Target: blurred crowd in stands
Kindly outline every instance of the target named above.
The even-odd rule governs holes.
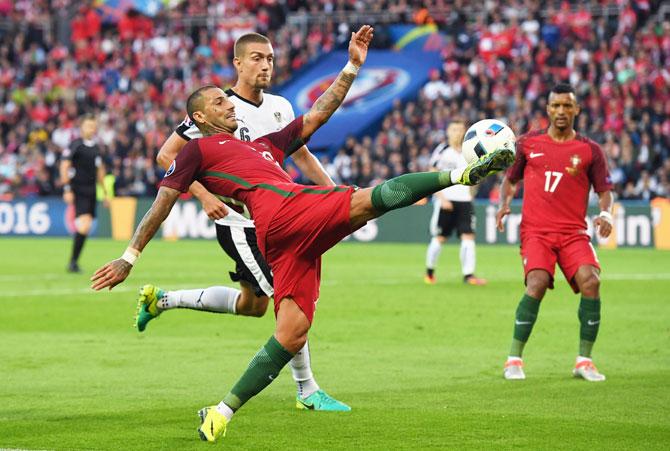
[[[645,200],[658,196],[670,197],[670,17],[657,21],[660,1],[624,0],[577,2],[544,2],[528,0],[474,2],[437,0],[431,2],[352,0],[243,0],[170,2],[177,5],[150,18],[132,9],[107,23],[104,10],[96,10],[87,3],[67,0],[0,0],[0,198],[37,195],[60,195],[58,164],[63,149],[77,136],[78,116],[91,111],[99,117],[99,142],[103,144],[108,171],[115,176],[115,195],[153,195],[162,174],[154,159],[162,143],[183,118],[186,97],[192,88],[211,82],[226,88],[235,82],[231,47],[238,36],[252,30],[267,34],[276,53],[274,83],[279,84],[320,55],[346,43],[353,24],[343,18],[359,13],[386,12],[411,23],[434,24],[449,37],[442,51],[442,68],[431,71],[430,80],[412,102],[396,102],[376,133],[357,139],[352,137],[334,154],[320,157],[336,181],[367,186],[404,172],[427,170],[431,152],[442,139],[450,118],[457,116],[472,122],[489,116],[507,121],[518,134],[547,126],[545,111],[547,92],[556,81],[569,81],[577,90],[582,109],[576,129],[601,144],[609,157],[612,177],[620,198]],[[286,20],[290,14],[317,14],[330,19],[302,27]],[[488,180],[477,196],[497,200],[497,180]]]

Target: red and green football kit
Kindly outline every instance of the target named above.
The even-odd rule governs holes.
[[[193,181],[198,181],[213,194],[238,200],[247,207],[255,224],[259,248],[273,272],[275,295],[275,315],[283,298],[290,297],[298,304],[311,323],[319,295],[321,255],[352,232],[349,220],[352,187],[340,186],[308,186],[294,183],[291,178],[281,167],[284,157],[305,143],[300,139],[303,121],[302,117],[298,117],[283,129],[250,142],[239,140],[228,134],[220,134],[189,141],[168,170],[160,185],[186,192]]]
[[[556,262],[574,291],[578,291],[573,278],[581,265],[591,265],[601,268],[587,232],[586,216],[591,185],[598,194],[612,189],[605,155],[599,145],[578,133],[574,139],[564,142],[554,141],[545,130],[525,134],[518,139],[515,163],[507,170],[507,177],[513,184],[524,179],[524,185],[521,228],[521,254],[526,277],[530,270],[543,269],[552,276],[551,287],[552,289]]]

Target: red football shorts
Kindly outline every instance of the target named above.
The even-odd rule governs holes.
[[[521,247],[520,251],[524,268],[525,278],[531,270],[541,269],[546,271],[551,275],[550,288],[554,289],[554,278],[556,262],[575,293],[580,292],[573,278],[581,265],[592,265],[600,270],[600,266],[594,249],[591,243],[589,236],[584,233],[521,233]]]
[[[339,186],[324,194],[325,186],[314,190],[318,193],[298,193],[294,196],[286,199],[269,224],[265,245],[266,253],[265,257],[273,272],[275,316],[278,311],[282,299],[289,297],[293,299],[312,323],[317,301],[319,296],[321,261],[321,255],[351,233],[349,216],[350,212],[351,198],[354,188]]]

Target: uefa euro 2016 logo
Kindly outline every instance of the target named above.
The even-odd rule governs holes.
[[[363,67],[359,73],[343,103],[335,114],[352,109],[363,109],[392,98],[401,92],[407,85],[410,79],[408,73],[400,68],[379,67],[367,68]],[[303,111],[309,110],[314,103],[325,91],[337,77],[338,73],[331,73],[317,79],[302,89],[297,96],[297,106]]]

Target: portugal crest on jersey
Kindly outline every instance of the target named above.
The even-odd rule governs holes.
[[[578,154],[575,154],[570,157],[570,160],[571,166],[566,166],[566,171],[572,176],[576,176],[582,171],[579,167],[580,164],[582,160],[581,159]]]

